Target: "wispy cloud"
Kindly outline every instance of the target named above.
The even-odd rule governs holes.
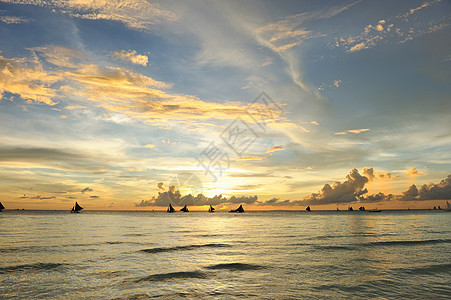
[[[276,146],[274,147],[273,147],[267,150],[266,153],[271,153],[277,151],[285,150],[284,147],[280,146]]]
[[[22,17],[10,16],[0,16],[0,22],[2,22],[8,24],[17,24],[26,23],[30,22],[30,20]]]
[[[174,13],[163,9],[157,3],[153,3],[143,0],[109,0],[89,1],[79,0],[63,1],[53,0],[45,1],[23,0],[1,0],[1,2],[42,6],[47,7],[51,10],[70,15],[77,18],[96,20],[108,20],[122,23],[130,28],[139,30],[148,29],[154,24],[163,22],[172,22],[178,19]]]
[[[404,13],[392,16],[388,16],[379,20],[377,23],[367,25],[360,34],[346,37],[343,36],[335,38],[335,43],[331,47],[344,48],[347,53],[357,52],[375,47],[381,44],[396,43],[404,43],[422,35],[434,32],[442,29],[449,25],[449,19],[439,19],[426,23],[419,21],[412,23],[410,22],[409,17],[414,14],[417,14],[421,11],[431,6],[440,4],[441,0],[426,2],[419,6],[411,9]]]
[[[335,135],[347,135],[349,133],[359,134],[359,133],[368,131],[371,129],[352,129],[354,130],[349,130],[335,133]]]

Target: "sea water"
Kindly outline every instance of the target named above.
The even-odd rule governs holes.
[[[164,212],[120,212],[84,211],[79,214],[57,211],[7,211],[0,212],[0,298],[63,299],[93,298],[112,299],[243,298],[274,299],[311,298],[398,299],[451,299],[451,213],[442,211],[386,211],[375,213],[357,211],[301,212],[247,212],[243,214],[197,212],[168,214]]]

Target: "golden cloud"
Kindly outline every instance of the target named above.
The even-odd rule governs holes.
[[[273,147],[267,150],[266,153],[271,153],[277,151],[286,150],[281,146],[277,146]]]
[[[22,98],[30,102],[43,103],[50,105],[58,104],[53,99],[56,95],[56,91],[49,86],[61,79],[59,76],[54,74],[49,73],[44,70],[37,61],[26,61],[23,59],[7,59],[0,55],[0,99],[2,98],[4,93],[7,92],[18,95]]]
[[[56,104],[56,98],[64,100],[75,97],[91,101],[97,106],[112,112],[124,114],[132,118],[143,120],[146,124],[161,126],[172,126],[167,122],[179,122],[191,126],[205,126],[205,120],[230,120],[239,117],[250,123],[254,123],[258,120],[264,120],[269,127],[284,128],[295,125],[285,121],[282,117],[282,111],[273,107],[258,103],[250,105],[239,102],[230,102],[220,103],[204,101],[192,95],[174,94],[166,92],[172,85],[152,78],[125,68],[117,67],[108,67],[91,64],[84,64],[79,61],[80,57],[86,57],[90,54],[71,49],[55,46],[30,49],[36,54],[32,59],[7,59],[0,56],[0,93],[7,92],[18,94],[25,99],[50,105]],[[41,63],[40,58],[52,65],[45,70]],[[82,106],[67,104],[66,109],[82,108]],[[259,116],[254,118],[250,116]]]
[[[112,55],[122,60],[129,61],[134,64],[142,65],[143,66],[147,66],[148,62],[148,56],[139,54],[134,50],[128,50],[130,51],[122,50],[120,51],[116,51],[112,52]]]

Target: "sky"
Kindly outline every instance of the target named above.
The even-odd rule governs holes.
[[[170,203],[177,206],[189,205],[201,210],[212,203],[217,209],[236,208],[240,203],[250,210],[281,209],[329,209],[365,206],[369,208],[429,208],[444,204],[451,196],[451,2],[445,1],[184,1],[111,0],[85,1],[0,0],[0,201],[9,209],[70,209],[75,201],[86,209],[163,210]]]

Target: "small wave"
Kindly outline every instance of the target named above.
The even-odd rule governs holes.
[[[449,264],[440,264],[426,265],[418,267],[410,268],[403,268],[397,269],[397,270],[408,273],[418,275],[424,275],[422,274],[429,275],[434,275],[438,273],[451,273],[451,264],[447,263]]]
[[[56,263],[37,263],[35,264],[30,264],[20,265],[5,267],[0,267],[0,274],[14,273],[19,272],[25,272],[32,271],[30,272],[37,271],[46,271],[58,268],[64,264]]]
[[[314,248],[317,250],[356,250],[356,247],[352,245],[341,245],[343,246],[335,245],[313,245],[313,249]]]
[[[222,264],[217,264],[205,267],[205,268],[215,270],[255,270],[267,268],[264,266],[254,264],[238,263],[220,263]]]
[[[109,241],[105,243],[107,244],[111,244],[112,245],[117,244],[121,244],[124,242],[116,241]]]
[[[136,283],[138,283],[146,281],[151,282],[155,282],[166,281],[176,279],[185,279],[198,278],[203,279],[207,278],[207,274],[203,272],[199,271],[187,271],[183,272],[178,272],[164,273],[156,274],[141,278],[134,281]]]
[[[175,251],[187,250],[191,250],[199,248],[217,248],[230,247],[230,245],[226,244],[202,244],[198,245],[188,245],[184,246],[166,247],[162,247],[152,248],[140,250],[141,252],[152,253],[170,252]]]
[[[363,244],[361,245],[364,246],[380,246],[401,245],[399,246],[406,245],[428,245],[446,243],[451,243],[451,239],[436,239],[434,240],[407,240],[389,241],[371,242]]]
[[[144,236],[147,234],[135,233],[128,233],[130,234],[125,234],[122,236],[135,236],[133,237],[140,236]]]

